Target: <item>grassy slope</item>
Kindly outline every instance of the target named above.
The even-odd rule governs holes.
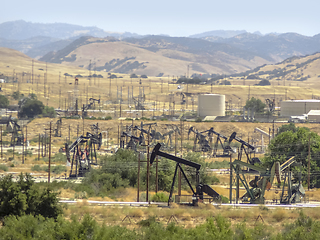
[[[163,73],[166,75],[185,75],[188,64],[190,67],[190,71],[198,73],[211,73],[240,72],[245,71],[258,65],[266,62],[267,61],[256,56],[255,60],[247,60],[233,56],[223,52],[217,52],[213,54],[196,54],[184,52],[184,49],[171,49],[163,46],[156,50],[148,49],[148,46],[142,46],[125,42],[103,42],[105,41],[90,43],[90,38],[88,39],[85,45],[81,46],[70,53],[66,57],[70,57],[76,53],[77,59],[73,62],[62,62],[70,65],[77,66],[82,65],[87,66],[89,65],[89,61],[95,59],[97,67],[102,66],[107,62],[114,59],[123,59],[126,57],[137,57],[132,61],[137,61],[145,64],[146,68],[135,69],[134,72],[140,75],[145,74],[154,76]],[[95,37],[92,41],[98,41]]]

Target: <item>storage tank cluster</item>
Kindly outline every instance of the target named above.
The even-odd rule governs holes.
[[[200,94],[202,95],[198,95],[198,116],[200,117],[213,116],[225,116],[225,95],[213,94]]]
[[[291,116],[300,116],[304,114],[308,114],[310,110],[320,110],[320,100],[315,99],[312,99],[308,100],[286,100],[281,102],[280,105],[281,109],[280,112],[280,116],[288,117]]]

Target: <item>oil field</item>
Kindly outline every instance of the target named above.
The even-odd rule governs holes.
[[[158,77],[99,71],[93,61],[86,62],[87,68],[63,64],[48,63],[33,59],[17,51],[0,47],[1,113],[0,143],[1,159],[0,168],[2,193],[7,183],[22,187],[24,182],[42,189],[49,186],[59,206],[60,215],[65,219],[78,222],[87,227],[92,221],[122,228],[122,237],[129,236],[139,239],[148,232],[139,233],[133,232],[143,226],[157,226],[170,235],[169,226],[175,225],[179,231],[205,228],[213,222],[230,230],[259,239],[268,239],[274,237],[273,232],[287,231],[298,224],[306,224],[312,217],[315,227],[320,217],[320,182],[319,175],[320,129],[317,111],[320,106],[319,63],[317,54],[285,61],[276,65],[267,65],[247,73],[236,75],[222,75],[216,79],[207,79],[188,76],[189,64],[186,76],[180,77],[170,75]],[[6,217],[5,208],[19,209],[12,202],[8,205],[1,204],[0,218]],[[309,76],[306,81],[294,80],[295,73]],[[59,218],[48,210],[43,216]],[[9,200],[5,198],[8,194],[0,193],[1,201]],[[268,79],[269,85],[259,84],[264,79]],[[277,71],[283,73],[283,77],[273,76]],[[30,175],[34,182],[30,183]]]

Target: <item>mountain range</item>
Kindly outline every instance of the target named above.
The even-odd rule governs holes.
[[[161,74],[168,75],[186,75],[188,67],[190,73],[225,74],[237,73],[253,69],[264,64],[274,64],[294,56],[302,56],[312,54],[320,51],[320,34],[310,37],[295,33],[273,34],[262,35],[260,32],[250,33],[244,30],[218,30],[196,34],[186,37],[155,36],[151,35],[143,36],[133,33],[117,33],[107,32],[96,27],[85,27],[62,23],[43,24],[39,23],[31,23],[20,20],[0,24],[0,46],[14,49],[22,52],[33,58],[39,59],[43,61],[67,64],[87,68],[92,67],[89,60],[93,61],[96,69],[113,72],[157,75]]]

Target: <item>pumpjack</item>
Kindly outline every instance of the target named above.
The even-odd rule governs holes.
[[[87,110],[90,109],[95,109],[95,103],[96,101],[99,105],[100,103],[100,99],[98,99],[90,98],[89,100],[89,104],[83,104],[82,111],[82,116],[85,117],[87,116]]]
[[[270,99],[266,99],[266,103],[268,111],[271,113],[273,113],[275,110],[275,99],[271,100]]]
[[[172,135],[177,132],[180,136],[181,135],[180,132],[179,127],[178,127],[175,125],[174,124],[175,128],[172,126],[173,129],[167,132],[162,135],[163,139],[165,139],[165,142],[164,145],[168,148],[170,148],[168,149],[172,148]],[[164,138],[168,138],[166,139]]]
[[[10,146],[21,146],[23,145],[24,137],[22,130],[22,129],[19,124],[15,121],[13,119],[10,115],[7,122],[7,130],[10,134],[11,132],[11,137]]]
[[[81,136],[76,139],[73,143],[69,145],[66,142],[65,146],[67,161],[71,164],[71,168],[69,176],[70,178],[79,177],[83,177],[86,173],[90,171],[92,165],[97,164],[96,145],[98,145],[97,150],[99,150],[101,146],[102,141],[102,137],[101,133],[97,135],[92,134],[87,132],[86,136]],[[70,154],[70,153],[72,153],[72,160]],[[92,159],[95,158],[95,161]]]
[[[58,119],[60,120],[57,120],[56,124],[56,128],[54,130],[54,136],[57,137],[61,137],[61,132],[62,122],[62,118]]]
[[[144,103],[144,97],[140,97],[139,95],[138,99],[137,99],[133,97],[132,98],[134,102],[135,105],[135,109],[138,110],[145,110]]]
[[[148,134],[147,135],[149,134],[151,138],[152,141],[153,137],[152,133],[146,130],[141,127],[137,126],[136,126],[132,129],[135,130],[139,130],[140,132],[139,143],[143,145],[145,145],[145,138],[144,134]]]
[[[203,135],[203,133],[207,133],[210,140],[208,141],[212,141],[212,136],[213,134],[217,136],[216,141],[213,148],[213,156],[216,157],[225,157],[229,156],[231,152],[234,153],[233,149],[232,149],[228,143],[228,138],[225,136],[213,130],[215,129],[213,127],[208,130],[201,132]],[[218,155],[217,152],[218,152],[218,148],[219,142],[224,154],[222,154]],[[223,142],[221,141],[224,140]]]
[[[140,127],[142,128],[146,126],[149,126],[150,131],[152,127],[153,126],[157,126],[157,123],[156,122],[152,123],[145,123],[141,122]]]
[[[291,165],[292,166],[299,165],[293,158],[295,157],[291,157],[291,158],[282,164],[280,166],[280,170],[275,172],[280,176],[281,173],[284,173],[284,179],[283,183],[281,196],[280,201],[281,204],[284,204],[299,203],[304,196],[305,195],[305,191],[302,185],[301,178],[301,171],[298,173],[297,182],[293,185],[292,173],[290,170]],[[285,191],[285,185],[287,185],[287,191]]]
[[[157,143],[152,152],[150,159],[150,165],[152,165],[157,155],[174,161],[176,162],[176,166],[171,187],[170,192],[168,203],[168,207],[173,200],[172,197],[176,178],[178,170],[179,169],[191,190],[193,194],[192,197],[192,204],[190,205],[197,206],[199,202],[203,201],[204,197],[204,193],[208,194],[212,199],[216,200],[220,200],[220,195],[208,185],[200,183],[199,172],[201,165],[197,163],[178,157],[164,152],[160,151],[161,145],[160,143]],[[184,171],[182,167],[182,165],[188,166],[193,168],[196,170],[195,177],[196,181],[196,185],[195,189],[193,188]]]
[[[130,149],[136,151],[137,151],[137,144],[141,145],[142,143],[142,139],[140,134],[140,137],[137,137],[131,134],[126,132],[122,132],[120,139],[120,148],[125,148],[125,142],[127,142],[126,147],[126,149]],[[127,138],[130,138],[129,142],[126,141]]]
[[[238,159],[239,160],[241,161],[242,156],[242,152],[244,152],[247,158],[247,162],[248,162],[252,165],[256,163],[261,163],[261,161],[257,158],[255,157],[251,159],[249,155],[251,153],[255,151],[255,147],[253,146],[247,142],[236,136],[237,133],[235,132],[233,132],[229,138],[229,145],[230,147],[230,143],[234,140],[240,143],[241,143],[240,152],[239,150]]]
[[[98,133],[100,129],[98,124],[99,123],[90,125],[91,129],[94,134],[98,134]]]
[[[211,147],[208,140],[205,138],[208,136],[203,135],[202,132],[197,131],[197,130],[193,128],[195,127],[191,127],[188,132],[188,137],[191,132],[194,132],[195,136],[194,141],[193,151],[197,151],[197,144],[199,144],[200,148],[198,151],[207,152],[211,151]]]
[[[282,164],[278,162],[274,163],[271,168],[266,168],[261,166],[257,166],[237,160],[232,163],[232,167],[231,172],[233,169],[236,173],[237,177],[245,188],[247,192],[239,199],[245,202],[259,204],[263,204],[265,201],[265,196],[264,198],[265,191],[271,189],[275,176],[278,183],[279,188],[281,184],[281,173],[284,171],[285,175],[280,201],[281,204],[288,204],[301,202],[302,197],[305,195],[305,191],[302,185],[300,175],[298,178],[298,183],[293,184],[292,178],[292,174],[289,170],[289,167],[295,163],[294,156]],[[251,174],[250,170],[244,170],[240,167],[246,167],[254,170],[256,175],[255,178],[248,183],[245,177],[245,174]],[[287,184],[287,192],[285,187]],[[232,186],[229,187],[232,189]]]
[[[185,104],[186,103],[186,99],[187,97],[191,97],[192,99],[193,93],[183,92],[177,92],[176,95],[180,95],[181,97],[181,104]]]

